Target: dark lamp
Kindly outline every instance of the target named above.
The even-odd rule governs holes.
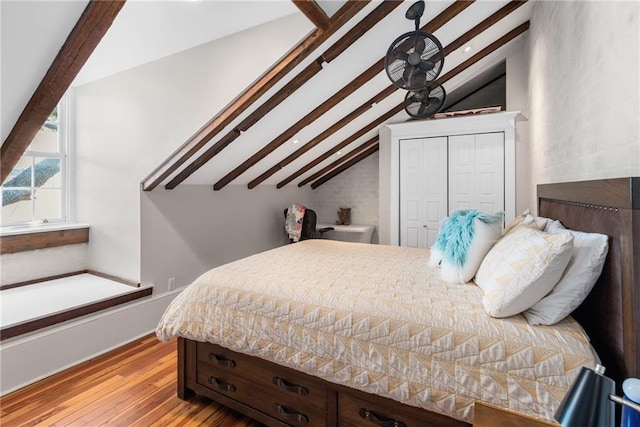
[[[555,419],[565,427],[614,427],[615,419],[615,409],[614,402],[631,408],[640,412],[640,405],[624,399],[615,395],[615,382],[604,375],[605,368],[598,364],[593,370],[583,367],[568,393],[563,400],[555,414]]]

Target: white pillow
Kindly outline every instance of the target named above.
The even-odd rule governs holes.
[[[470,245],[467,250],[466,261],[464,265],[459,266],[452,262],[446,257],[442,257],[441,268],[441,275],[442,279],[450,283],[465,283],[472,280],[481,264],[485,256],[491,248],[500,238],[502,229],[502,220],[491,223],[486,223],[479,219],[473,220],[474,231],[474,235]]]
[[[485,255],[493,245],[500,237],[502,226],[503,213],[498,213],[491,215],[472,209],[474,210],[459,210],[454,212],[443,221],[436,243],[432,246],[429,266],[434,267],[440,264],[441,270],[441,277],[446,281],[452,283],[464,283],[469,281],[473,278]]]
[[[569,261],[573,244],[573,237],[570,233],[549,234],[527,226],[517,227],[501,238],[485,256],[476,275],[475,282],[484,290],[483,303],[486,312],[493,317],[508,317],[522,312],[535,304],[551,291],[560,278]]]
[[[505,235],[512,230],[518,227],[525,226],[538,229],[538,230],[545,231],[545,228],[551,220],[548,218],[530,215],[528,208],[527,210],[517,217],[506,226],[501,235]]]
[[[563,319],[579,306],[591,291],[601,273],[608,250],[608,237],[602,234],[590,233],[568,230],[558,221],[551,221],[545,229],[551,234],[570,233],[573,237],[573,248],[570,260],[567,267],[559,281],[550,293],[523,313],[529,324],[534,325],[552,325]]]
[[[522,224],[529,215],[530,217],[530,213],[529,209],[526,209],[523,213],[517,216],[508,224],[507,224],[502,232],[503,235],[506,234],[512,229]]]

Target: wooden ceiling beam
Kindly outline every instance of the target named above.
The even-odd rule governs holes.
[[[329,63],[336,58],[370,29],[383,18],[396,8],[403,3],[403,1],[389,0],[385,0],[373,11],[370,13],[347,33],[322,54],[322,61]]]
[[[243,132],[246,131],[268,113],[318,73],[322,70],[322,64],[319,57],[317,60],[312,62],[300,72],[295,77],[248,116],[238,124],[237,129]]]
[[[340,166],[321,178],[311,184],[312,189],[315,189],[341,173],[345,171],[361,161],[365,159],[379,150],[379,144],[375,144],[361,153],[357,156],[344,164]]]
[[[391,12],[400,2],[385,0],[324,53],[296,76],[286,85],[243,120],[235,129],[242,132],[247,130],[314,76],[318,72],[322,70],[322,64],[326,57],[335,58],[335,56],[343,51],[380,20]],[[233,141],[226,135],[190,164],[165,185],[165,189],[172,189],[181,183]],[[354,7],[353,4],[358,2],[349,2],[337,12],[336,16],[345,15],[349,10],[342,10],[349,6]],[[357,8],[356,12],[361,9]]]
[[[376,75],[383,70],[384,64],[384,57],[383,57],[321,104],[301,119],[295,123],[257,152],[214,184],[214,190],[220,190],[237,178],[283,144],[292,138],[295,134],[313,122],[351,94]],[[453,17],[471,5],[473,1],[458,0],[435,18],[421,28],[423,31],[432,32],[441,27]]]
[[[321,65],[318,61],[314,61],[302,71],[290,82],[243,120],[233,130],[216,142],[181,171],[165,185],[165,189],[173,189],[176,187],[225,148],[239,136],[241,132],[246,131],[272,109],[285,99],[317,73],[323,69]],[[231,136],[232,132],[235,136]]]
[[[374,102],[379,102],[397,89],[395,86],[390,86],[362,105],[328,129],[295,151],[249,183],[247,188],[251,189],[258,185],[266,179],[280,170],[300,156],[305,153],[364,112],[368,110],[369,106]],[[477,25],[450,44],[444,48],[445,56],[459,48],[469,41],[512,12],[526,2],[526,1],[513,1],[508,4]],[[451,12],[447,14],[451,19]]]
[[[299,183],[297,187],[301,187],[309,183],[314,181],[355,156],[366,149],[370,146],[378,141],[379,137],[376,135],[342,157],[326,166]]]
[[[237,129],[232,129],[215,144],[207,149],[202,155],[192,162],[177,175],[165,185],[165,189],[171,190],[189,176],[195,172],[226,147],[241,135],[241,132]]]
[[[368,4],[368,1],[347,2],[335,15],[339,15],[327,31],[316,30],[293,49],[289,53],[246,89],[175,151],[146,177],[143,180],[141,184],[144,191],[150,191],[159,185],[202,148],[216,135],[220,132],[305,59],[358,12]]]
[[[526,4],[527,0],[515,0],[508,3],[503,7],[489,17],[478,24],[444,48],[444,52],[445,56],[467,44],[474,38],[504,18],[523,5]]]
[[[292,0],[296,7],[320,30],[325,31],[330,28],[331,24],[332,24],[331,20],[320,6],[313,0]]]
[[[214,190],[220,190],[279,147],[292,138],[301,130],[312,123],[371,79],[377,75],[380,71],[377,63],[370,67],[336,93],[283,132],[277,137],[245,161],[214,184]]]
[[[476,63],[506,44],[524,32],[529,29],[529,20],[512,30],[491,44],[438,79],[437,83],[442,84],[466,70]],[[297,177],[316,166],[341,149],[379,124],[382,117],[391,117],[404,108],[403,104],[399,104],[383,116],[368,125],[346,140],[326,152],[278,184],[276,188],[280,188],[287,184]]]
[[[530,22],[526,21],[489,45],[467,60],[460,64],[443,76],[437,80],[438,84],[442,84],[466,70],[476,63],[506,44],[529,29]]]
[[[365,102],[349,114],[315,137],[310,141],[288,156],[280,161],[271,168],[253,180],[248,184],[248,188],[252,189],[271,176],[317,145],[362,114],[370,109],[375,104],[386,98],[390,94],[396,91],[396,87],[392,85],[383,90],[373,97]]]
[[[288,177],[284,180],[277,184],[277,188],[281,188],[296,178],[305,173],[342,149],[378,126],[384,123],[389,119],[404,109],[403,105],[401,104],[390,110],[344,140],[335,146]]]
[[[0,182],[4,182],[23,154],[47,118],[54,109],[98,44],[124,5],[126,0],[91,0],[88,4],[37,88],[2,145],[0,152]]]

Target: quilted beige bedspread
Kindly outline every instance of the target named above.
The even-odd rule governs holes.
[[[163,341],[177,336],[219,344],[235,351],[255,356],[311,374],[329,381],[376,394],[468,422],[472,421],[474,400],[483,400],[519,411],[550,419],[582,365],[594,367],[594,356],[587,337],[577,322],[569,318],[552,327],[529,326],[521,315],[502,320],[489,317],[482,308],[482,290],[472,283],[453,285],[439,280],[437,271],[427,267],[429,250],[320,240],[309,240],[265,252],[210,270],[182,292],[167,309],[157,328],[157,335]]]

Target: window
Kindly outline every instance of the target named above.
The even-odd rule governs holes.
[[[68,221],[68,190],[69,186],[67,180],[68,172],[67,161],[68,97],[65,95],[43,125],[23,155],[2,185],[2,208],[0,216],[0,225],[27,225]]]

